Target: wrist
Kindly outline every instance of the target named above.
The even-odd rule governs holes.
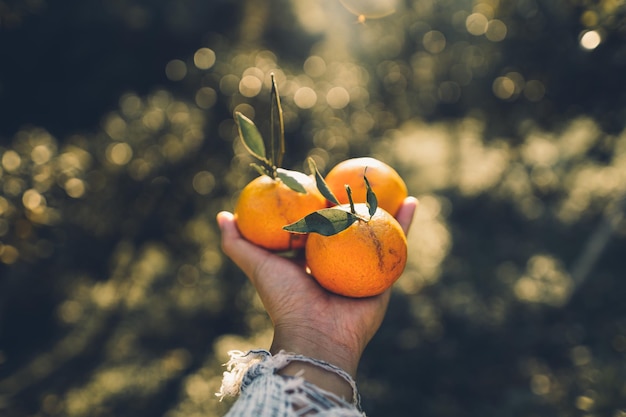
[[[355,394],[353,386],[345,379],[337,373],[331,370],[307,362],[297,361],[293,361],[278,371],[277,373],[284,376],[297,376],[314,385],[324,390],[332,393],[348,402],[352,402]]]
[[[274,355],[281,351],[298,354],[323,361],[340,368],[346,372],[353,378],[355,378],[361,354],[361,350],[330,341],[328,337],[321,334],[317,331],[311,329],[298,331],[277,326],[275,330],[273,341],[269,351]]]

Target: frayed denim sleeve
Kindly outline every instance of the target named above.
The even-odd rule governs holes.
[[[247,352],[234,351],[229,352],[230,357],[220,391],[216,394],[221,399],[227,396],[240,396],[225,417],[255,417],[260,416],[277,417],[300,416],[335,417],[366,417],[360,410],[360,399],[355,382],[345,371],[325,362],[304,356],[280,352],[274,356],[265,350],[252,350]],[[353,397],[351,403],[306,381],[300,376],[282,376],[276,372],[294,361],[310,363],[341,376],[353,387]]]

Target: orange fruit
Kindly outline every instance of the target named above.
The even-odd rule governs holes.
[[[309,233],[305,249],[306,261],[311,273],[321,286],[334,293],[355,298],[367,297],[380,294],[393,285],[403,272],[407,259],[407,239],[398,221],[390,214],[379,207],[370,219],[366,203],[354,204],[356,213],[369,221],[359,219],[337,234],[326,236],[316,233]],[[336,207],[348,211],[350,210],[349,204]]]
[[[345,187],[346,183],[350,186],[354,203],[366,203],[366,186],[363,179],[365,171],[371,187],[378,199],[378,205],[394,216],[408,195],[407,186],[398,173],[389,165],[379,160],[369,157],[360,157],[342,161],[333,167],[324,178],[329,188],[341,204],[345,204],[349,202]]]
[[[234,212],[237,226],[242,236],[252,243],[273,251],[282,251],[303,248],[307,239],[307,235],[289,233],[281,228],[310,213],[326,206],[326,200],[317,189],[315,181],[312,177],[300,172],[282,170],[287,172],[305,188],[306,193],[300,193],[291,189],[278,178],[274,179],[266,175],[259,176],[246,185],[239,196]]]

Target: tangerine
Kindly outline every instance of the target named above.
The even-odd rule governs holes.
[[[408,194],[407,186],[398,173],[389,165],[377,159],[370,157],[360,157],[345,160],[334,166],[325,177],[325,181],[341,205],[349,202],[345,189],[345,184],[349,185],[352,191],[352,198],[355,203],[366,203],[366,186],[363,180],[365,171],[371,187],[378,199],[378,205],[394,216],[397,212]]]
[[[305,193],[298,192],[289,187],[279,178],[273,178],[267,175],[262,175],[254,179],[243,188],[235,207],[234,214],[239,231],[246,240],[272,251],[284,251],[303,248],[307,239],[307,235],[288,233],[282,227],[314,211],[325,207],[326,200],[317,189],[315,179],[301,172],[278,169],[288,174],[305,188]]]
[[[311,273],[321,286],[334,293],[350,297],[359,298],[381,294],[390,287],[402,274],[407,262],[407,240],[402,228],[396,219],[379,206],[369,220],[363,220],[369,217],[367,204],[362,203],[354,204],[354,211],[360,218],[342,231],[330,236],[314,233],[309,234],[305,249],[306,261]],[[347,211],[351,211],[348,204],[335,207]]]

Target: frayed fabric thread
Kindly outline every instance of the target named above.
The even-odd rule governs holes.
[[[230,359],[224,366],[228,369],[224,373],[220,390],[216,395],[221,399],[246,394],[245,400],[252,403],[248,405],[235,403],[232,411],[235,416],[243,416],[248,414],[243,413],[237,414],[236,409],[258,409],[258,407],[274,407],[270,404],[259,404],[259,402],[276,402],[276,408],[283,408],[276,399],[275,391],[281,391],[285,397],[283,404],[287,403],[291,404],[289,415],[306,416],[319,414],[330,417],[362,417],[366,415],[360,411],[360,398],[356,384],[352,377],[342,369],[327,362],[305,356],[282,351],[274,355],[265,350],[258,349],[245,352],[235,350],[228,352]],[[348,382],[352,389],[353,395],[351,404],[334,394],[318,387],[308,382],[303,378],[301,373],[295,376],[279,376],[277,372],[292,362],[305,362],[336,374]],[[246,392],[246,388],[260,378],[279,378],[271,383],[260,383],[264,390],[273,392],[265,392],[255,393]],[[284,415],[278,412],[271,415]]]
[[[228,352],[230,358],[228,362],[223,365],[227,370],[223,375],[222,384],[219,392],[215,394],[221,401],[226,397],[234,397],[239,395],[243,379],[246,373],[253,365],[262,361],[266,358],[269,353],[261,350],[244,352],[237,350],[233,350]]]

